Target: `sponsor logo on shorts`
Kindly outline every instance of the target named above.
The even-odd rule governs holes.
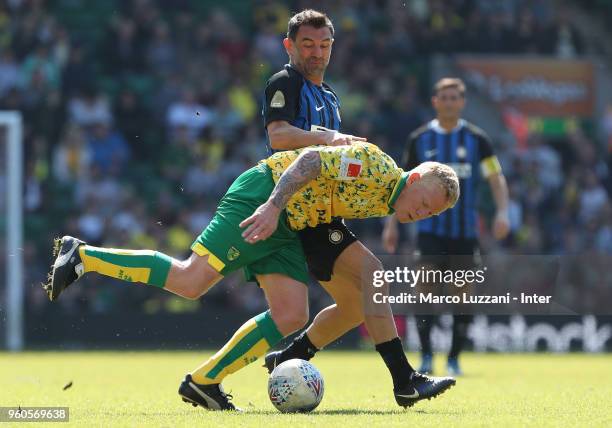
[[[227,254],[227,258],[229,261],[233,261],[237,259],[240,255],[240,251],[234,247],[230,247]]]
[[[343,235],[342,231],[338,230],[330,230],[329,235],[329,239],[331,243],[336,244],[340,243],[343,239]]]

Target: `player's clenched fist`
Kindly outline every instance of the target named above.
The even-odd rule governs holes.
[[[248,226],[242,235],[246,242],[253,244],[259,241],[269,238],[276,230],[281,209],[277,207],[272,203],[268,201],[257,208],[252,215],[241,222],[239,226],[242,228]]]

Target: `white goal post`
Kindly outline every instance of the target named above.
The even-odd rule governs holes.
[[[23,308],[24,298],[23,269],[23,172],[22,117],[20,112],[12,111],[0,111],[0,127],[6,128],[6,201],[6,257],[5,306],[4,310],[6,314],[6,348],[11,351],[18,351],[24,348]]]

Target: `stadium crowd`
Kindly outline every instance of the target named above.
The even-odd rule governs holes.
[[[237,175],[266,155],[260,110],[265,80],[288,60],[281,43],[290,13],[309,6],[327,11],[336,24],[336,41],[326,80],[336,89],[342,102],[343,129],[380,145],[398,159],[410,132],[431,118],[429,60],[431,54],[460,52],[549,55],[566,58],[585,53],[584,41],[565,13],[553,11],[550,1],[364,1],[224,2],[179,0],[83,1],[5,0],[0,2],[0,109],[19,110],[24,114],[26,240],[24,250],[29,309],[45,308],[47,296],[38,288],[47,273],[53,236],[72,234],[94,244],[132,248],[155,248],[175,256],[185,256],[194,237],[206,226],[222,193]],[[494,143],[510,186],[511,237],[498,246],[482,228],[486,250],[520,254],[573,254],[589,252],[612,254],[612,190],[610,152],[612,145],[612,107],[594,123],[599,132],[576,131],[553,140],[533,134],[526,150],[516,151],[512,137],[497,138]],[[96,286],[108,281],[96,277],[58,302],[70,311],[105,312],[127,308],[148,312],[197,310],[199,302],[178,302],[172,296],[138,287]],[[263,303],[256,287],[245,287],[242,293],[227,293],[229,288],[241,285],[241,276],[235,276],[204,299],[214,303],[257,308]],[[355,225],[364,239],[380,253],[380,220]],[[0,204],[4,204],[5,186],[0,172]],[[312,287],[315,300],[322,291]]]

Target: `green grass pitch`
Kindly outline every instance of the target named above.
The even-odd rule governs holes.
[[[399,408],[392,399],[390,378],[380,358],[373,352],[343,352],[323,351],[313,361],[325,377],[325,393],[322,404],[311,414],[285,415],[276,411],[267,398],[267,376],[259,361],[227,379],[224,385],[234,396],[234,402],[246,411],[241,414],[210,412],[182,403],[177,394],[177,387],[185,373],[200,364],[209,355],[205,352],[29,352],[21,354],[0,353],[0,406],[69,406],[70,424],[45,424],[50,426],[125,427],[306,427],[347,427],[486,426],[612,426],[612,355],[561,355],[542,354],[530,355],[466,354],[462,361],[466,375],[458,380],[457,385],[436,399],[419,403],[410,409]],[[437,370],[442,370],[444,362],[441,357],[435,361]],[[62,390],[71,381],[72,387]],[[417,361],[416,356],[410,355],[412,361]]]

